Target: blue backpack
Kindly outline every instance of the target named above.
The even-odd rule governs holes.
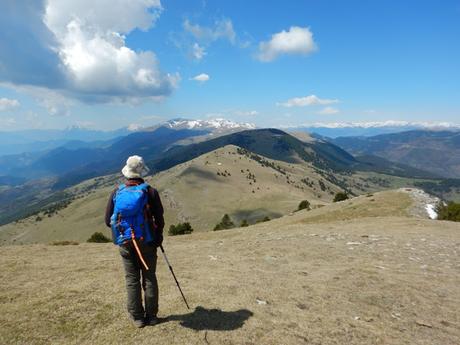
[[[135,238],[148,242],[153,241],[151,230],[152,225],[151,218],[147,208],[148,200],[148,190],[149,186],[146,182],[141,184],[132,186],[121,184],[113,196],[114,210],[111,219],[112,237],[114,244],[120,245]]]

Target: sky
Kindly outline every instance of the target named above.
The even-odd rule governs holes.
[[[174,118],[204,119],[217,118],[253,123],[261,127],[295,126],[314,123],[399,121],[460,123],[460,0],[304,0],[266,1],[218,0],[73,0],[3,0],[0,15],[0,131],[39,128],[64,128],[72,126],[109,130],[126,126],[148,126]]]

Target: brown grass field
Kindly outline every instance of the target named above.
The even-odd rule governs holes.
[[[310,211],[302,211],[265,223],[243,228],[166,238],[164,246],[192,309],[187,310],[163,259],[159,257],[158,274],[160,289],[160,316],[164,321],[157,326],[138,329],[131,325],[125,310],[125,289],[121,261],[113,244],[88,244],[57,246],[43,244],[1,247],[0,266],[0,344],[309,344],[421,344],[460,345],[460,224],[410,217],[411,199],[407,192],[382,192],[349,200]]]

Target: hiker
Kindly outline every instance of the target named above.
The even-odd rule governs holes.
[[[125,183],[121,185],[111,193],[106,209],[105,220],[106,225],[112,228],[112,237],[114,244],[118,244],[125,272],[127,295],[127,309],[136,327],[142,327],[158,323],[157,315],[158,309],[158,286],[155,273],[157,260],[157,248],[162,244],[164,223],[163,208],[158,191],[146,183],[142,177],[146,176],[149,170],[145,165],[142,157],[135,155],[128,158],[126,164],[122,169],[122,173],[126,179]],[[142,301],[142,295],[141,286],[144,293],[144,307]]]

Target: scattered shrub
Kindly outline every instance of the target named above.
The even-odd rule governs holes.
[[[92,243],[105,243],[112,242],[112,240],[105,236],[103,233],[99,232],[96,232],[91,235],[91,236],[87,241],[87,242]]]
[[[79,245],[79,242],[75,241],[64,240],[62,241],[54,241],[49,244],[54,245],[56,246],[59,245]]]
[[[436,211],[438,215],[437,219],[440,220],[447,220],[459,222],[460,220],[460,203],[450,202],[446,204],[442,203],[437,204]]]
[[[349,199],[349,197],[347,193],[345,192],[339,192],[337,193],[336,193],[334,197],[333,202],[337,202]]]
[[[235,227],[235,225],[231,219],[228,215],[229,214],[225,214],[222,219],[221,222],[216,225],[213,230],[215,231],[219,230],[230,229]]]
[[[241,222],[240,227],[245,227],[249,226],[249,224],[246,219],[243,219]]]
[[[180,235],[189,234],[193,232],[193,229],[189,222],[183,222],[185,223],[180,223],[176,225],[171,225],[168,232],[168,235],[173,236]]]
[[[318,183],[322,191],[326,191],[326,186],[322,180],[319,180]]]
[[[305,209],[309,210],[311,209],[310,202],[308,200],[304,200],[300,202],[298,206],[298,210],[302,210]]]

